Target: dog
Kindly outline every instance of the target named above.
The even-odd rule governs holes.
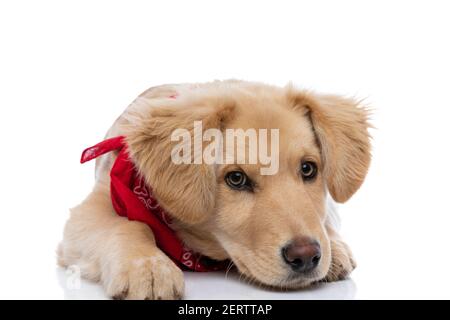
[[[183,269],[195,269],[195,263],[206,268],[202,261],[235,266],[243,276],[267,287],[289,289],[302,288],[319,281],[334,281],[346,278],[356,266],[351,251],[339,235],[329,203],[347,201],[363,183],[371,161],[368,109],[359,102],[350,98],[301,90],[290,84],[285,87],[234,80],[205,83],[166,85],[150,88],[139,96],[115,122],[106,135],[107,142],[116,146],[96,155],[96,182],[92,191],[84,201],[72,210],[57,252],[59,266],[78,265],[84,278],[101,282],[110,297],[121,299],[181,299],[184,292]],[[278,130],[278,142],[273,137],[268,139],[269,151],[276,142],[278,148],[276,173],[261,174],[268,164],[261,161],[246,163],[231,160],[223,163],[175,163],[173,158],[178,141],[173,140],[175,130],[184,129],[195,138],[194,122],[202,122],[202,133],[211,128],[223,133],[226,129],[243,130]],[[160,214],[155,220],[158,225],[154,227],[145,221],[118,213],[117,202],[124,202],[113,197],[116,192],[114,169],[121,156],[127,157],[122,163],[130,163],[143,182]],[[178,246],[173,253],[163,238],[170,232]],[[187,259],[179,261],[174,257],[178,251]],[[251,153],[247,141],[240,148]],[[225,146],[224,151],[229,160],[229,150]],[[203,140],[200,146],[208,147]]]

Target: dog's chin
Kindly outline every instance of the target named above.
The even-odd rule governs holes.
[[[287,276],[283,278],[269,278],[265,277],[263,278],[255,276],[251,274],[240,272],[243,276],[250,280],[249,282],[257,284],[259,286],[265,287],[269,289],[276,290],[296,290],[306,288],[318,282],[323,277],[311,277],[313,278],[305,277],[299,277]]]
[[[284,288],[293,289],[300,289],[305,288],[314,284],[324,278],[324,276],[319,274],[318,272],[314,272],[309,274],[303,275],[299,275],[295,273],[292,274],[288,276],[284,285],[283,286]]]
[[[278,290],[293,290],[305,288],[316,283],[326,276],[317,270],[306,274],[302,274],[282,269],[278,272],[274,272],[272,268],[270,272],[261,272],[260,268],[256,266],[247,266],[240,261],[238,262],[234,261],[240,273],[252,283],[271,289]],[[269,267],[266,271],[270,270]]]

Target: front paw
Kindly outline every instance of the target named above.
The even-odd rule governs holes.
[[[354,259],[351,251],[347,244],[341,240],[337,239],[331,239],[331,247],[332,261],[327,275],[323,281],[329,282],[341,280],[347,278],[350,273],[356,268],[356,263]]]
[[[149,256],[141,256],[125,259],[125,261],[117,261],[112,265],[108,266],[108,268],[103,279],[102,279],[108,295],[114,299],[149,300],[162,300],[182,299],[184,292],[184,281],[182,271],[164,254],[158,251],[154,254]]]

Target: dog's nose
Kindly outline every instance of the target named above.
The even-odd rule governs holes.
[[[315,240],[308,237],[299,237],[294,239],[282,249],[282,255],[286,263],[295,271],[304,273],[312,270],[317,267],[321,258],[321,252],[319,243]]]

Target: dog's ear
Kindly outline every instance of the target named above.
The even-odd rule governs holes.
[[[124,128],[129,153],[138,170],[146,179],[154,194],[162,206],[177,219],[185,223],[191,224],[203,222],[214,211],[216,192],[216,175],[213,165],[203,163],[194,165],[193,156],[190,164],[183,163],[179,164],[174,163],[171,156],[174,148],[180,142],[172,141],[171,137],[176,129],[185,129],[189,132],[192,142],[194,141],[194,121],[201,121],[203,130],[214,128],[221,129],[225,121],[231,117],[234,106],[232,101],[189,101],[177,98],[172,101],[165,100],[158,100],[151,105],[137,108],[130,114],[126,116],[128,123]],[[195,144],[192,143],[192,152]]]
[[[303,92],[296,92],[289,88],[289,97],[296,107],[302,107],[310,119],[321,151],[324,164],[324,175],[328,189],[334,200],[338,202],[345,202],[359,189],[367,173],[371,158],[370,147],[370,136],[368,132],[369,125],[368,120],[368,110],[355,100],[334,95],[322,95]]]

